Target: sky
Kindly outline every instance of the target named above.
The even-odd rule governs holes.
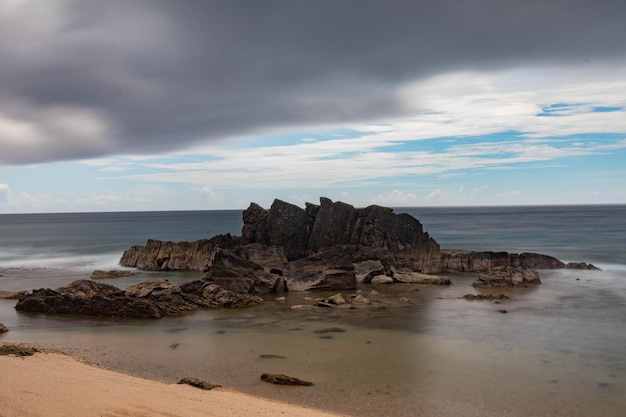
[[[268,208],[275,197],[302,206],[323,196],[362,207],[372,204],[396,207],[567,204],[626,204],[626,1],[622,0],[314,0],[208,0],[0,0],[0,213],[239,209],[255,202]]]

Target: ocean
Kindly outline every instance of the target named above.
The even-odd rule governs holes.
[[[544,253],[568,262],[591,262],[601,271],[554,270],[540,272],[543,285],[531,288],[475,291],[472,274],[450,274],[453,284],[448,287],[401,284],[360,286],[364,296],[374,289],[390,300],[407,299],[406,305],[394,308],[345,310],[325,309],[294,311],[292,305],[313,303],[310,298],[332,294],[287,293],[285,301],[276,301],[277,295],[267,295],[263,306],[241,310],[203,310],[179,317],[156,320],[120,320],[44,315],[14,311],[15,300],[0,300],[0,322],[10,328],[0,341],[36,343],[68,351],[105,367],[148,378],[171,382],[190,375],[243,392],[344,413],[353,416],[622,416],[626,402],[626,205],[602,206],[480,207],[437,208],[417,207],[394,209],[415,216],[443,248]],[[88,276],[95,269],[115,269],[124,250],[151,238],[176,241],[201,239],[222,233],[241,234],[241,210],[210,211],[43,214],[0,214],[0,290],[28,290],[36,288],[55,288]],[[139,281],[164,277],[178,284],[198,277],[198,273],[170,272],[145,272],[131,277],[104,281],[122,288]],[[313,381],[314,387],[278,387],[259,381],[262,372],[284,373]],[[468,301],[461,298],[464,294],[480,292],[504,293],[511,298],[496,304],[492,301]],[[344,329],[341,333],[318,333],[334,326]]]

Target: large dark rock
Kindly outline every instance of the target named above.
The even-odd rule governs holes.
[[[313,220],[304,209],[280,200],[276,199],[269,210],[265,212],[253,202],[243,215],[244,225],[242,232],[243,237],[249,243],[258,243],[268,246],[279,246],[284,248],[287,259],[292,260],[307,256],[310,233],[313,226]]]
[[[239,293],[246,293],[258,295],[266,294],[276,292],[278,286],[281,281],[280,275],[272,272],[268,272],[260,265],[250,260],[240,256],[236,256],[233,252],[218,249],[215,254],[211,265],[207,270],[203,278],[218,285],[223,288]],[[248,251],[239,251],[242,256],[249,255]]]

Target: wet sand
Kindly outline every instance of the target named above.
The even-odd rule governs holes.
[[[46,417],[134,416],[201,417],[258,416],[296,415],[306,417],[331,417],[340,415],[255,397],[220,388],[209,391],[178,384],[167,384],[122,374],[99,368],[64,354],[40,352],[28,357],[0,356],[0,366],[3,382],[0,386],[0,416],[5,417],[39,416]]]

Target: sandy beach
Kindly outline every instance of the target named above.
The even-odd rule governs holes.
[[[3,381],[0,385],[0,417],[40,416],[51,417],[129,416],[200,417],[258,416],[296,415],[306,417],[327,417],[340,415],[255,397],[220,388],[208,391],[185,385],[167,384],[126,375],[99,368],[64,354],[51,352],[38,352],[31,356],[21,357],[10,355],[0,356],[0,371]]]

